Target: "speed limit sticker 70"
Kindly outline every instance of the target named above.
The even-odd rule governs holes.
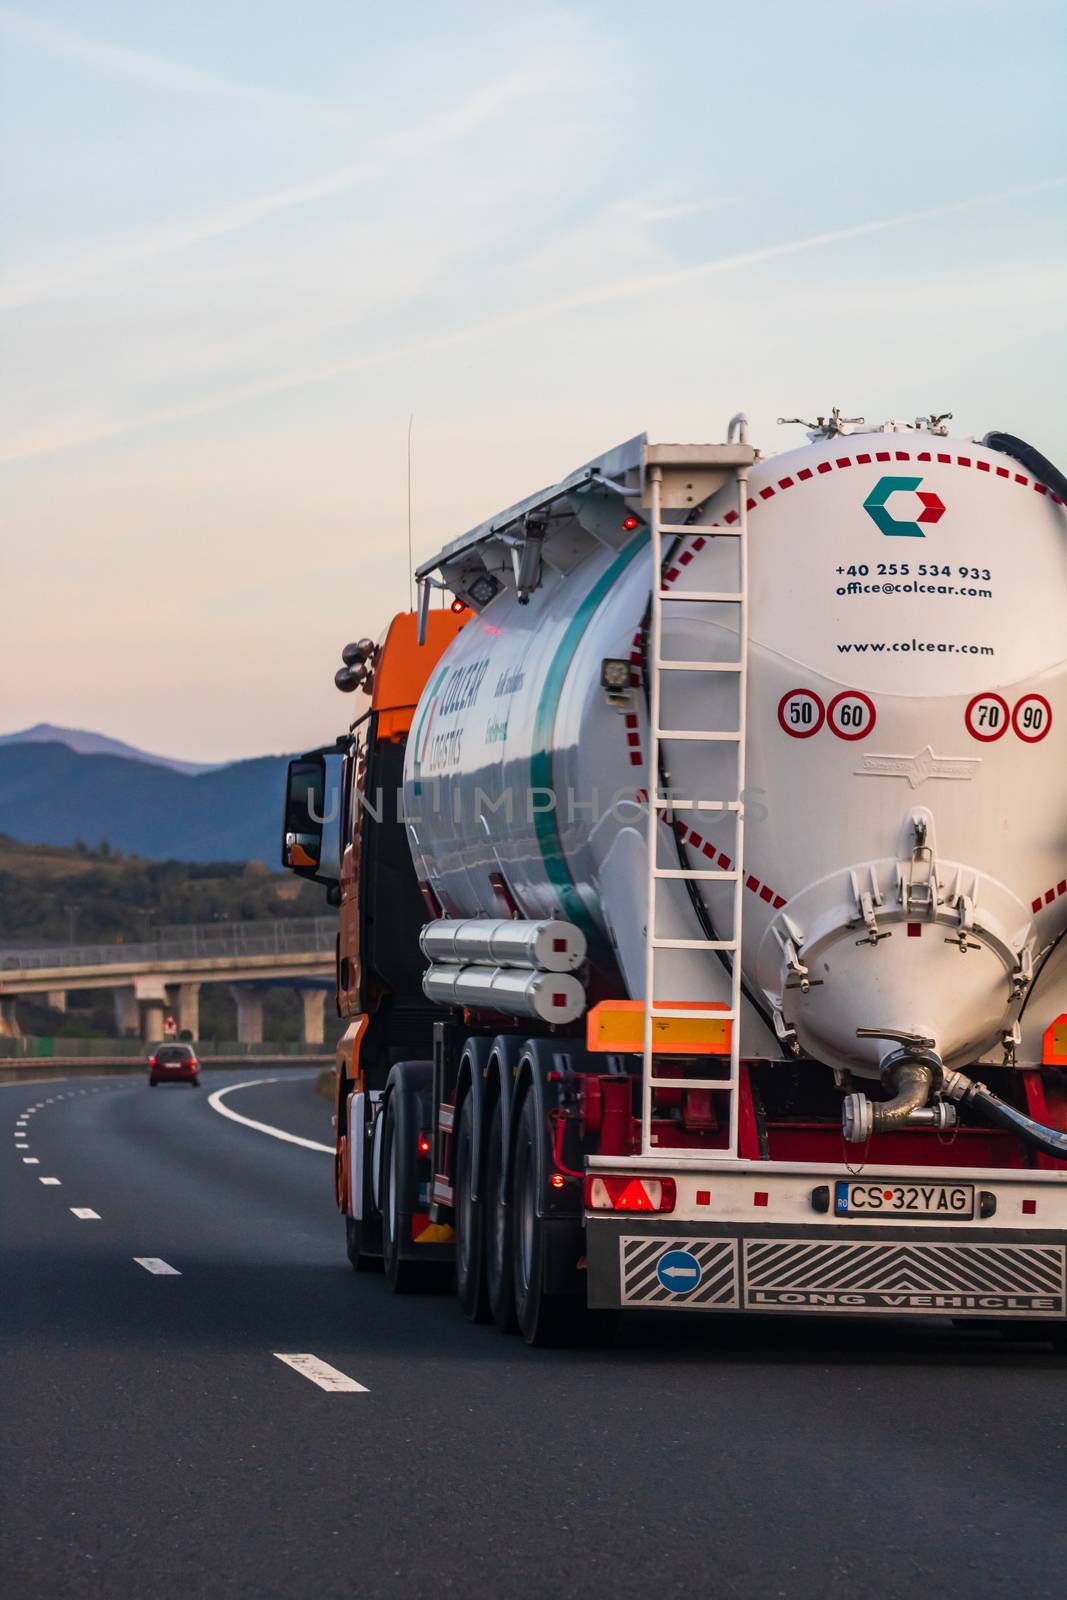
[[[786,693],[778,704],[778,720],[783,730],[792,737],[800,739],[810,738],[818,732],[823,724],[826,714],[822,700],[815,692],[805,689],[795,689]]]
[[[875,705],[869,696],[859,691],[844,691],[834,696],[827,708],[827,721],[831,732],[840,739],[851,741],[863,738],[873,729],[876,719]]]
[[[982,742],[993,742],[1002,737],[1007,731],[1011,721],[1011,714],[1007,703],[1003,697],[993,692],[986,692],[972,698],[965,710],[965,726],[972,737]]]

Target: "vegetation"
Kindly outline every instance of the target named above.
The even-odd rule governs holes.
[[[0,945],[139,942],[164,925],[317,916],[327,912],[322,889],[299,878],[270,872],[261,862],[199,864],[124,857],[103,842],[97,848],[27,845],[0,834]]]

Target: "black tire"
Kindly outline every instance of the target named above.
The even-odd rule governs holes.
[[[536,1214],[542,1175],[541,1143],[539,1138],[537,1101],[533,1092],[527,1092],[519,1110],[509,1189],[510,1236],[515,1312],[520,1332],[530,1346],[573,1342],[586,1333],[588,1315],[584,1302],[576,1297],[548,1296],[543,1287],[546,1244],[544,1220]]]
[[[473,1095],[468,1094],[463,1103],[457,1128],[454,1170],[454,1216],[456,1240],[456,1290],[464,1315],[472,1322],[487,1322],[491,1315],[486,1285],[483,1210],[481,1199],[476,1197],[477,1179],[474,1163],[475,1110]]]
[[[158,1086],[158,1080],[152,1076],[149,1080],[149,1087],[154,1088]]]
[[[485,1245],[485,1279],[487,1299],[492,1319],[500,1333],[508,1334],[517,1331],[512,1274],[509,1215],[505,1200],[503,1176],[504,1162],[503,1112],[501,1102],[497,1099],[489,1123],[484,1166],[483,1213],[483,1237]]]
[[[193,1079],[192,1078],[191,1083],[192,1087],[198,1089],[200,1086],[200,1079],[201,1078],[197,1077]]]
[[[345,1213],[346,1251],[351,1267],[357,1272],[381,1271],[383,1265],[381,1256],[371,1256],[363,1253],[362,1246],[363,1227],[361,1221]]]

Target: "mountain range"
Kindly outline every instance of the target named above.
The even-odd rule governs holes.
[[[0,747],[13,744],[34,743],[59,743],[80,754],[91,755],[105,754],[153,765],[158,765],[190,776],[218,769],[219,764],[195,763],[146,752],[122,741],[92,731],[66,728],[46,723],[39,723],[29,728],[0,737]]]
[[[22,735],[0,736],[0,833],[28,843],[74,846],[79,840],[94,848],[104,839],[112,849],[149,858],[199,862],[260,860],[274,868],[278,863],[287,756],[267,756],[211,767],[150,755],[101,735],[40,725]]]

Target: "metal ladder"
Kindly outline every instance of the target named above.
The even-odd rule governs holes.
[[[642,1081],[641,1154],[660,1154],[663,1147],[652,1143],[654,1089],[715,1090],[729,1095],[728,1135],[726,1149],[670,1148],[671,1159],[728,1159],[737,1157],[740,1042],[742,901],[744,881],[744,808],[748,634],[748,468],[756,453],[747,444],[747,420],[740,415],[731,421],[727,446],[712,447],[719,468],[734,479],[737,496],[735,519],[730,524],[692,525],[693,536],[737,539],[739,584],[736,593],[663,588],[664,540],[675,540],[683,530],[678,523],[662,522],[663,509],[680,502],[664,492],[665,476],[677,466],[663,467],[656,460],[657,447],[649,447],[648,466],[652,577],[651,635],[649,644],[650,706],[648,801],[648,859],[646,925],[646,963]],[[654,1077],[653,1025],[658,1018],[711,1018],[731,1022],[730,1075],[725,1078]],[[660,723],[662,674],[693,671],[734,673],[738,681],[737,725],[729,728],[662,728]],[[738,615],[738,656],[736,662],[680,661],[662,657],[663,607],[679,603],[736,606]],[[730,1007],[723,1011],[656,1007],[657,954],[678,950],[730,953]],[[733,869],[661,868],[658,864],[657,833],[662,815],[673,829],[675,814],[684,811],[737,813]],[[727,881],[734,883],[731,939],[667,938],[657,934],[661,883],[682,880],[694,882]],[[677,798],[660,793],[661,743],[670,741],[733,742],[737,744],[736,793],[730,796]]]

